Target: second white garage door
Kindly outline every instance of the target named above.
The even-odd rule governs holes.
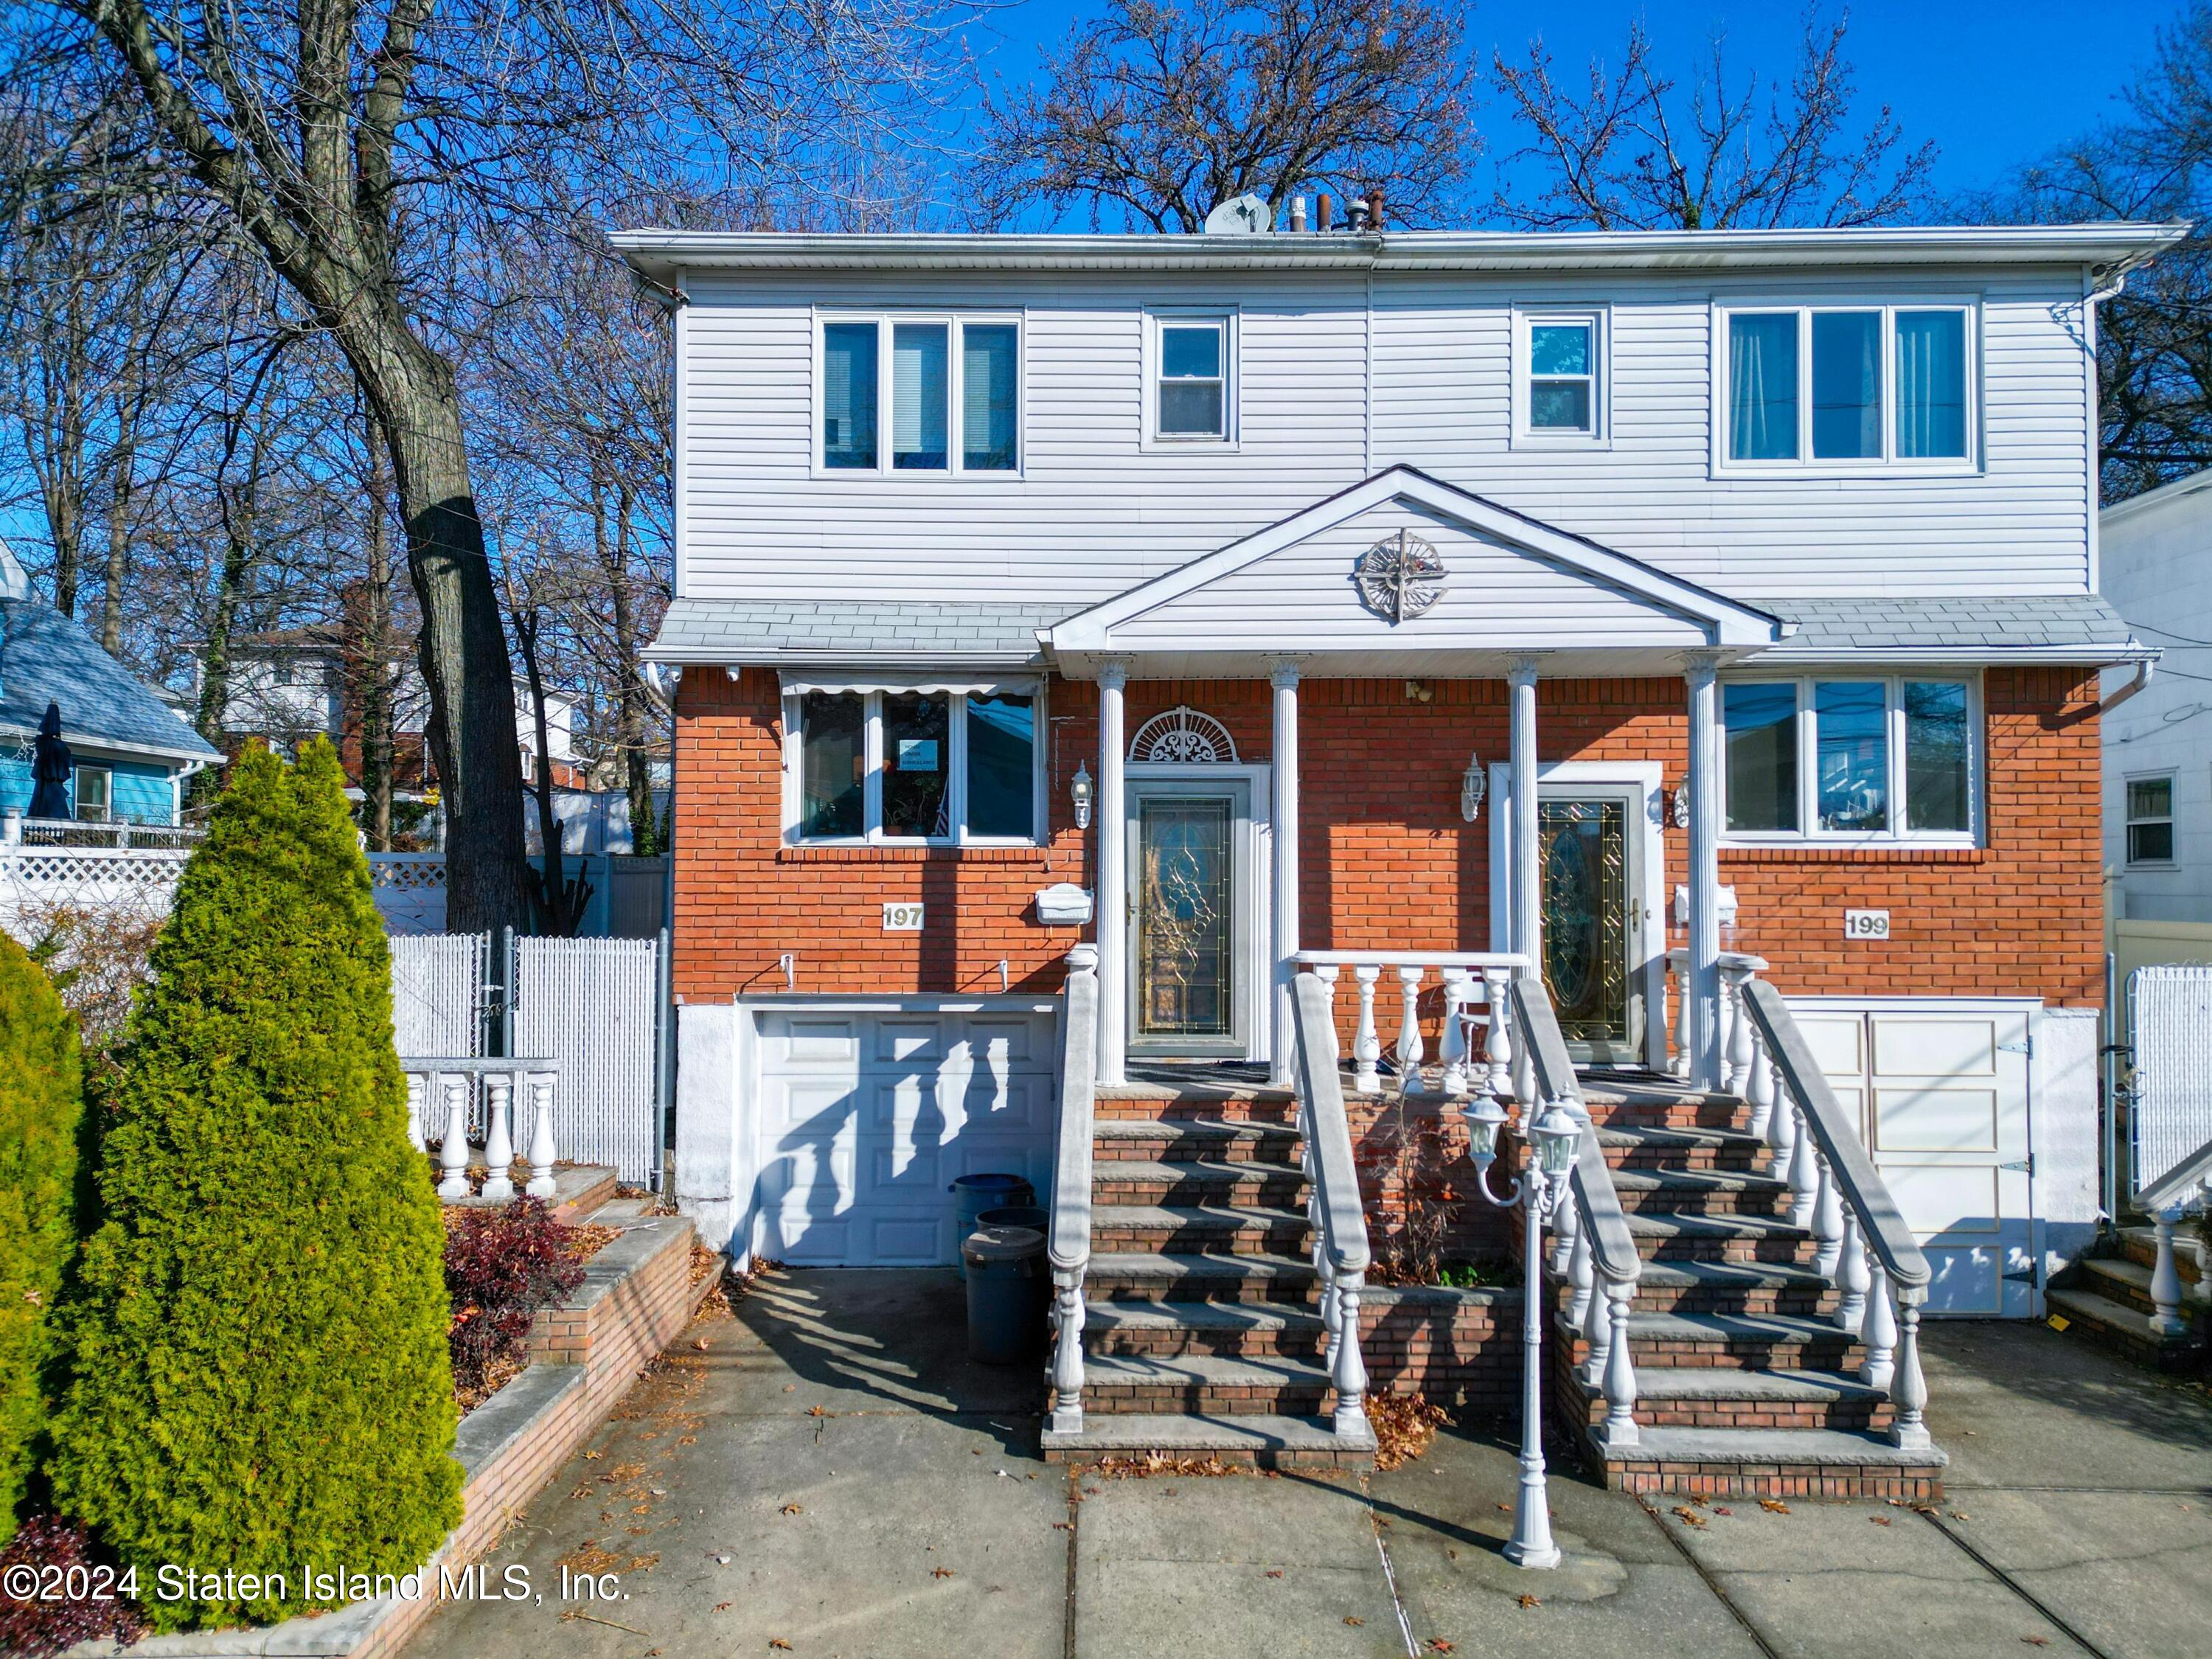
[[[752,1043],[757,1089],[758,1252],[792,1265],[876,1267],[948,1264],[957,1261],[951,1180],[964,1173],[1010,1172],[1029,1178],[1041,1198],[1048,1194],[1056,1103],[1054,1017],[1051,1004],[1008,1007],[969,1005],[931,1010],[760,1009]]]

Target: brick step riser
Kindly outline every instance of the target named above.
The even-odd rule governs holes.
[[[1624,1212],[1632,1214],[1666,1215],[1741,1215],[1765,1219],[1785,1218],[1791,1197],[1787,1192],[1667,1188],[1650,1191],[1616,1191]]]
[[[1822,1317],[1833,1315],[1839,1299],[1836,1291],[1791,1287],[1667,1286],[1640,1284],[1631,1304],[1633,1311],[1648,1313],[1714,1314]],[[1568,1303],[1564,1294],[1557,1304],[1563,1312]]]
[[[1218,1417],[1275,1415],[1314,1417],[1334,1407],[1334,1394],[1324,1385],[1286,1385],[1267,1387],[1187,1387],[1177,1384],[1087,1384],[1082,1394],[1085,1413],[1115,1414],[1191,1414]]]
[[[1170,1284],[1156,1280],[1121,1279],[1113,1274],[1110,1257],[1094,1255],[1085,1282],[1085,1293],[1096,1299],[1164,1305],[1207,1301],[1284,1305],[1310,1310],[1317,1304],[1318,1295],[1311,1280],[1255,1283],[1234,1277],[1192,1276]]]
[[[1118,1179],[1102,1170],[1094,1176],[1092,1196],[1095,1206],[1183,1206],[1204,1205],[1304,1210],[1308,1198],[1308,1185],[1303,1177],[1243,1180],[1221,1176],[1194,1176],[1174,1181]]]
[[[1094,1255],[1133,1253],[1179,1254],[1210,1251],[1241,1255],[1261,1255],[1304,1257],[1310,1250],[1310,1229],[1304,1225],[1235,1230],[1210,1228],[1144,1225],[1121,1226],[1093,1220],[1092,1247]]]
[[[2187,1236],[2187,1231],[2195,1224],[2193,1219],[2176,1230],[2175,1258],[2178,1273],[2185,1285],[2197,1284],[2199,1274],[2195,1257],[2194,1240]],[[2154,1243],[2127,1239],[2122,1242],[2121,1258],[2144,1267],[2155,1269],[2156,1252]]]
[[[1716,1130],[1741,1133],[1747,1130],[1749,1109],[1741,1105],[1675,1102],[1662,1104],[1602,1105],[1593,1109],[1593,1120],[1600,1128],[1660,1128]]]
[[[1190,1141],[1164,1136],[1156,1139],[1109,1139],[1093,1142],[1094,1167],[1125,1161],[1178,1164],[1198,1162],[1296,1164],[1300,1159],[1298,1143],[1272,1139],[1263,1141]]]
[[[1612,1146],[1603,1148],[1607,1163],[1611,1169],[1647,1173],[1677,1170],[1746,1176],[1770,1174],[1765,1155],[1731,1147],[1656,1147],[1646,1146]]]
[[[1097,1354],[1166,1357],[1200,1356],[1229,1358],[1286,1358],[1317,1363],[1326,1346],[1322,1332],[1263,1330],[1225,1331],[1212,1328],[1149,1329],[1139,1331],[1098,1330],[1095,1328],[1085,1333],[1087,1350]]]
[[[1814,1240],[1777,1240],[1770,1238],[1638,1237],[1638,1253],[1645,1261],[1724,1262],[1753,1265],[1812,1267],[1818,1249]]]
[[[1121,1122],[1133,1121],[1185,1122],[1194,1121],[1214,1121],[1285,1127],[1296,1127],[1297,1112],[1295,1103],[1285,1102],[1211,1099],[1188,1102],[1133,1100],[1097,1100],[1094,1106],[1094,1118]]]
[[[1660,1401],[1639,1400],[1635,1413],[1641,1426],[1886,1432],[1893,1421],[1894,1409],[1887,1400],[1782,1403],[1749,1399]],[[1602,1397],[1590,1400],[1588,1420],[1593,1429],[1605,1421],[1606,1407]]]
[[[1630,1353],[1637,1368],[1691,1368],[1723,1370],[1773,1370],[1833,1371],[1856,1375],[1863,1360],[1863,1351],[1853,1338],[1834,1342],[1771,1344],[1752,1340],[1721,1339],[1692,1341],[1632,1337]],[[1578,1364],[1587,1354],[1579,1343],[1575,1355]]]
[[[2087,1273],[2080,1273],[2071,1282],[2073,1287],[2095,1293],[2149,1317],[2155,1313],[2155,1306],[2147,1290],[2122,1280]]]
[[[1671,1467],[1626,1464],[1608,1459],[1602,1462],[1601,1474],[1607,1488],[1651,1497],[1699,1496],[1720,1498],[1898,1499],[1908,1502],[1935,1502],[1942,1497],[1942,1468],[1933,1467],[1919,1469],[1876,1466],[1860,1470],[1824,1466],[1781,1466],[1777,1473],[1715,1472],[1704,1466]]]

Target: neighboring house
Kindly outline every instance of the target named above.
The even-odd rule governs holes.
[[[678,1193],[714,1242],[794,1263],[871,1265],[954,1260],[947,1182],[964,1170],[1014,1170],[1052,1190],[1059,989],[1071,945],[1097,947],[1102,1115],[1266,1117],[1194,1083],[1295,1081],[1293,978],[1303,957],[1330,978],[1348,1061],[1416,991],[1420,1042],[1437,1054],[1440,1002],[1498,990],[1519,951],[1583,1066],[1665,1066],[1754,1097],[1707,1118],[1788,1137],[1735,992],[1753,973],[1778,987],[1895,1201],[1885,1237],[1932,1263],[1931,1309],[2024,1316],[2095,1216],[2095,1053],[2101,989],[2099,671],[2154,655],[2096,592],[2095,300],[2179,230],[2122,226],[1712,233],[875,236],[634,231],[615,241],[672,304],[676,356],[675,598],[649,657],[675,671],[674,983],[680,1043]],[[1098,1189],[1121,1287],[1090,1302],[1093,1335],[1143,1346],[1122,1303],[1310,1283],[1302,1197],[1272,1211],[1177,1158],[1218,1132],[1147,1124],[1137,1186]],[[1620,1188],[1656,1237],[1765,1237],[1745,1293],[1781,1297],[1802,1231],[1756,1206],[1726,1223],[1665,1215],[1705,1179],[1688,1170]],[[1200,1403],[1237,1368],[1227,1328],[1159,1316],[1170,1391]],[[1364,1175],[1368,1224],[1386,1239],[1415,1194],[1378,1164]],[[1677,1261],[1678,1307],[1744,1309]],[[1302,1189],[1296,1158],[1252,1127],[1270,1180]],[[1372,1096],[1352,1104],[1363,1158],[1382,1159]],[[1682,951],[1688,994],[1669,1000],[1668,947]]]
[[[311,735],[326,735],[339,747],[350,785],[360,784],[362,716],[353,668],[354,647],[341,628],[313,626],[246,635],[234,644],[223,719],[226,738],[260,739],[286,751]],[[418,667],[410,660],[389,665],[394,709],[394,773],[398,787],[410,795],[428,791],[435,781],[424,735],[430,704]],[[575,707],[568,698],[550,690],[547,696],[548,750],[556,784],[571,789],[585,782],[574,750]],[[518,743],[525,781],[534,781],[538,766],[533,708],[526,680],[515,678]]]
[[[2166,655],[2139,693],[2114,708],[2104,728],[2104,845],[2115,921],[2212,925],[2212,471],[2197,474],[2106,508],[2100,516],[2099,588],[2133,629]],[[2107,694],[2118,694],[2132,684],[2130,675],[2109,674]],[[2212,930],[2209,930],[2190,957],[2212,957]]]
[[[173,826],[180,822],[183,783],[195,773],[224,759],[150,687],[136,678],[74,621],[33,597],[27,575],[10,551],[0,543],[0,811],[26,813],[33,793],[33,743],[50,702],[61,708],[62,734],[76,761],[68,797],[77,821]]]

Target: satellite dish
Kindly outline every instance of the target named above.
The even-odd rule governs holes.
[[[1208,214],[1203,228],[1207,234],[1253,234],[1267,233],[1272,227],[1273,210],[1267,200],[1257,194],[1248,193],[1219,204]]]

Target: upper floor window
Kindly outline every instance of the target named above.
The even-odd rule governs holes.
[[[109,767],[80,764],[73,769],[72,806],[75,817],[82,822],[106,823],[112,819],[112,774]]]
[[[1723,461],[1732,466],[1818,468],[1886,464],[1954,465],[1972,460],[1974,389],[1969,307],[1955,305],[1923,306],[1748,307],[1723,311],[1719,406]]]
[[[821,465],[825,470],[933,474],[1014,472],[1019,465],[1019,323],[1008,319],[889,317],[827,319],[821,325],[818,411]]]
[[[794,784],[787,814],[787,838],[795,842],[1030,842],[1040,838],[1041,796],[1036,696],[1024,689],[992,687],[965,690],[805,689],[787,697],[787,734]]]
[[[1896,678],[1808,678],[1726,683],[1722,686],[1725,828],[1731,836],[1909,839],[1968,843],[1977,832],[1979,745],[1974,684],[1970,681]]]
[[[1519,313],[1516,319],[1516,426],[1520,435],[1529,438],[1594,439],[1604,434],[1604,317],[1599,311]]]
[[[1228,442],[1236,437],[1235,373],[1236,331],[1232,316],[1218,313],[1209,315],[1156,314],[1151,319],[1149,436],[1161,442]]]
[[[2172,774],[2154,776],[2128,779],[2126,785],[2126,857],[2130,865],[2173,863],[2175,850]]]

